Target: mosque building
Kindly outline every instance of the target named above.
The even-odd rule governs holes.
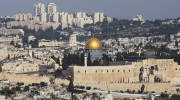
[[[96,38],[92,38],[90,39],[86,42],[85,49],[85,60],[86,59],[88,59],[86,57],[89,57],[90,56],[91,63],[92,62],[96,60],[101,60],[103,57],[103,53],[104,53],[101,42]]]

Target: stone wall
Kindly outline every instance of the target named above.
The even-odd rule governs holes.
[[[8,80],[14,82],[22,82],[26,85],[34,83],[46,82],[46,83],[50,84],[50,77],[44,76],[42,77],[29,75],[21,74],[6,73],[0,73],[0,80]],[[60,84],[58,85],[63,84],[67,85],[70,83],[68,82],[70,81],[61,79],[57,78],[59,79],[55,79],[55,84]]]
[[[82,66],[77,66],[71,67],[69,71],[71,71],[73,79],[75,85],[84,86],[88,86],[95,87],[108,90],[113,90],[111,91],[117,90],[121,90],[126,91],[127,89],[138,90],[141,88],[142,84],[144,84],[146,88],[145,87],[146,91],[166,92],[164,91],[173,92],[174,94],[175,89],[173,86],[177,84],[180,84],[180,81],[175,80],[180,78],[180,67],[177,63],[172,60],[174,59],[146,59],[142,61],[134,62],[130,65],[109,66],[90,66],[86,67]],[[140,81],[140,74],[142,74],[142,81]],[[149,71],[153,68],[153,72]],[[141,71],[141,68],[143,68],[143,71]]]

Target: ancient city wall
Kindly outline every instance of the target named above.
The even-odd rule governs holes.
[[[34,83],[46,82],[46,83],[50,84],[50,77],[44,76],[42,77],[29,75],[21,74],[6,73],[0,73],[0,80],[8,80],[14,82],[22,82],[26,85]],[[63,84],[68,85],[69,83],[69,81],[67,80],[59,79],[55,79],[55,84],[60,84],[58,85]]]
[[[132,90],[139,91],[143,83],[145,86],[145,91],[149,91],[149,92],[153,91],[158,92],[158,93],[167,91],[167,92],[171,93],[175,93],[176,90],[174,86],[180,83],[179,78],[180,80],[180,66],[172,59],[147,59],[138,62],[134,62],[130,65],[109,66],[86,66],[88,67],[81,66],[76,66],[72,67],[73,71],[73,80],[75,85],[80,86],[89,86],[98,88],[106,90],[116,91],[123,90],[121,91],[125,91],[128,89],[132,91]],[[140,83],[140,77],[139,79],[141,72],[142,74],[142,80]],[[152,74],[150,70],[153,68],[153,72]],[[160,81],[157,82],[157,76]],[[143,70],[142,72],[140,71],[143,66]]]

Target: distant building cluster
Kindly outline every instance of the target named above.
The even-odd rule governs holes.
[[[146,21],[144,20],[142,15],[137,15],[137,17],[131,19],[134,21],[138,21],[142,23],[144,23]]]
[[[30,29],[34,29],[37,30],[42,29],[44,30],[52,26],[55,30],[60,24],[62,29],[76,27],[83,28],[85,24],[95,24],[98,22],[102,22],[105,20],[109,22],[111,21],[111,19],[110,17],[106,17],[105,18],[104,13],[100,12],[96,12],[91,16],[87,14],[84,12],[78,12],[74,14],[73,13],[63,12],[59,12],[58,13],[57,8],[55,3],[49,3],[46,8],[46,5],[42,3],[36,3],[34,7],[34,15],[33,15],[30,13],[25,14],[25,13],[16,14],[13,18],[16,20],[8,24],[9,27],[16,26],[26,26]],[[40,24],[35,24],[38,23]]]

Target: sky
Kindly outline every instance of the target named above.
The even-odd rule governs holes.
[[[104,13],[106,16],[115,17],[119,19],[130,19],[134,17],[138,14],[142,14],[143,15],[145,19],[158,19],[173,18],[180,17],[180,8],[179,3],[180,5],[180,0],[0,0],[0,16],[11,16],[17,13],[29,13],[27,12],[33,13],[33,8],[35,3],[41,2],[47,4],[51,2],[53,2],[57,4],[57,10],[60,12],[73,12],[83,11],[89,13],[87,14],[91,14],[94,12],[104,12]]]

